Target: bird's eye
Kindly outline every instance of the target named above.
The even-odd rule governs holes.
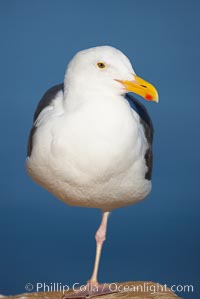
[[[107,65],[103,62],[97,62],[97,67],[100,69],[104,69],[106,66]]]

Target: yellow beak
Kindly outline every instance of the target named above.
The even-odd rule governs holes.
[[[121,80],[115,80],[121,83],[125,88],[127,91],[135,93],[141,96],[145,99],[149,101],[153,101],[158,103],[159,100],[158,93],[155,87],[151,84],[139,77],[134,74],[133,77],[133,81]]]

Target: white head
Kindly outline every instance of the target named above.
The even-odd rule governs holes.
[[[123,95],[129,91],[134,92],[144,97],[145,99],[150,100],[157,101],[158,97],[156,89],[151,84],[136,76],[132,66],[128,58],[119,50],[110,46],[102,46],[88,49],[78,52],[71,61],[68,66],[65,78],[65,92],[69,92],[71,89],[75,90],[75,89],[88,94],[117,95]]]

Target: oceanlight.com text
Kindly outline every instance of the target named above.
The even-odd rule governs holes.
[[[167,284],[161,285],[157,283],[149,283],[145,282],[143,283],[134,284],[128,283],[122,283],[124,284],[117,283],[103,284],[102,291],[105,287],[109,287],[109,290],[114,293],[117,292],[135,292],[137,293],[148,292],[152,294],[162,292],[168,293],[170,290],[175,293],[194,293],[194,286],[190,284],[180,285],[182,284],[175,284],[168,286]],[[59,282],[53,282],[49,283],[41,282],[37,282],[36,284],[28,283],[25,286],[26,291],[31,292],[62,292],[63,294],[72,289],[75,292],[84,291],[89,290],[87,291],[98,292],[98,285],[84,285],[76,282],[71,285]]]

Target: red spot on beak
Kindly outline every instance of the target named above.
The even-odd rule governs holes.
[[[150,94],[146,94],[146,98],[145,96],[146,100],[152,100],[153,98]]]

